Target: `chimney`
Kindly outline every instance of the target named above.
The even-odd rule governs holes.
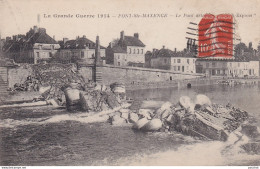
[[[191,41],[190,37],[187,41],[187,49],[189,52],[190,48]]]
[[[86,35],[83,35],[83,38],[86,38]]]
[[[6,37],[6,42],[10,41],[11,39],[11,37]]]
[[[21,38],[24,38],[24,35],[19,34],[18,37],[19,41]]]
[[[37,33],[38,31],[38,27],[36,26],[33,27],[34,33]]]
[[[63,38],[63,42],[64,44],[70,39],[67,38]]]
[[[38,28],[37,31],[38,32],[46,34],[46,29],[44,28]]]
[[[176,47],[174,50],[175,54],[177,51]]]
[[[18,36],[17,35],[13,35],[13,40],[16,41],[18,40]]]
[[[55,35],[53,35],[53,39],[55,40]]]
[[[120,39],[123,40],[124,40],[124,31],[121,31],[120,34]]]
[[[79,36],[76,36],[76,40],[80,39],[79,38]]]
[[[138,33],[134,33],[134,37],[138,39],[139,39],[139,34]]]
[[[187,44],[186,48],[189,49],[189,39],[187,40]]]
[[[110,42],[109,44],[110,48],[113,48],[113,42]]]
[[[155,47],[154,49],[153,47],[153,54],[156,50]]]
[[[165,45],[164,44],[162,48],[165,49]]]
[[[252,49],[252,42],[249,42],[249,49]]]
[[[102,65],[102,62],[100,54],[100,45],[99,36],[96,37],[96,42],[95,55],[95,59],[96,65]]]

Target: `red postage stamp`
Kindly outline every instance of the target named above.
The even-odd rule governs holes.
[[[203,18],[201,20],[198,27],[199,34],[198,43],[199,41],[198,48],[198,57],[208,57],[213,58],[211,57],[226,58],[232,58],[233,54],[233,16],[229,14],[222,14],[215,16],[211,14],[205,14]]]

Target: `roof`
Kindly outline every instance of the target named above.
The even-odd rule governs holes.
[[[178,57],[191,58],[197,58],[193,55],[195,54],[191,52],[187,52],[181,51],[180,52],[176,52],[173,57]]]
[[[138,38],[133,36],[124,36],[124,40],[120,39],[119,42],[120,45],[123,46],[132,46],[145,47],[145,46],[142,41]]]
[[[36,33],[31,36],[33,37],[30,37],[30,38],[26,40],[26,42],[30,42],[34,44],[36,43],[51,44],[57,44],[57,42],[47,34],[45,33],[43,33],[39,32],[41,33]]]
[[[16,40],[11,40],[7,41],[3,47],[3,49],[5,52],[9,52],[9,51],[13,52],[17,52],[18,51],[32,49],[34,44],[36,43],[49,44],[57,44],[57,42],[46,33],[46,29],[42,28],[38,28],[38,31],[36,31],[32,29],[28,32],[27,32],[25,36],[24,35],[22,36]]]
[[[75,40],[70,40],[65,43],[63,48],[66,49],[85,49],[87,47],[90,49],[95,49],[96,47],[96,43],[95,43],[92,41],[84,37],[80,38],[79,38]],[[106,49],[105,47],[101,46],[99,47],[102,49]]]
[[[23,44],[21,42],[17,42],[13,40],[9,40],[11,41],[8,41],[4,44],[3,49],[3,51],[19,51],[20,50],[20,46]]]
[[[159,50],[155,50],[153,53],[153,57],[157,57],[155,58],[160,57],[183,57],[187,58],[185,57],[195,58],[193,54],[189,52],[185,52],[181,51],[175,52],[169,49],[167,49],[163,48]]]
[[[169,49],[166,49],[162,48],[162,49],[154,51],[154,52],[153,56],[156,57],[173,57],[174,53],[174,52]]]
[[[33,30],[32,28],[29,32],[27,32],[25,37],[20,39],[20,41],[22,40],[27,43],[33,44],[37,43],[50,44],[57,44],[57,42],[51,37],[46,33],[46,29],[44,28],[37,28],[37,30]]]
[[[244,62],[255,61],[259,61],[256,59],[247,59],[233,58],[227,59],[223,58],[219,59],[221,58],[216,59],[218,58],[197,58],[198,61],[214,61],[223,62],[221,61],[226,62]]]
[[[231,61],[236,62],[242,62],[255,61],[259,61],[259,57],[252,52],[251,53],[249,52],[244,52],[244,54],[243,55],[237,54],[235,52],[234,57],[230,58],[226,58],[222,57],[222,58],[217,57],[213,58],[202,58],[198,57],[198,58],[201,62],[201,60],[205,61],[203,60],[208,61],[228,61],[233,62]]]
[[[127,53],[126,50],[127,49],[124,49],[121,47],[117,45],[115,46],[113,46],[112,49],[114,53]]]

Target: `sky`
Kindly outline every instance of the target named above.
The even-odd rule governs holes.
[[[101,45],[106,47],[114,39],[120,37],[120,33],[123,29],[126,35],[132,35],[138,31],[141,40],[146,46],[147,51],[156,48],[162,48],[162,46],[174,50],[174,48],[181,50],[186,47],[187,27],[191,26],[189,22],[199,23],[204,13],[210,13],[216,15],[224,13],[234,15],[236,23],[236,33],[241,39],[245,43],[253,42],[253,46],[255,49],[260,41],[260,0],[183,0],[90,0],[0,0],[0,18],[1,16],[0,26],[1,38],[18,34],[25,34],[29,29],[35,25],[46,28],[47,32],[51,37],[55,35],[55,40],[60,40],[65,37],[70,39],[74,39],[78,36],[86,35],[88,39],[95,41],[96,36],[99,34]],[[158,14],[167,15],[167,17],[162,17],[137,18],[132,16],[136,14],[140,15],[145,14]],[[75,14],[84,15],[94,15],[96,18],[76,18]],[[73,18],[55,18],[54,14],[61,15],[73,15]],[[110,18],[97,18],[97,14],[109,14]],[[50,18],[44,17],[48,15],[52,16]],[[39,14],[41,20],[37,20]],[[131,18],[128,17],[131,13]],[[128,16],[127,18],[121,16]]]

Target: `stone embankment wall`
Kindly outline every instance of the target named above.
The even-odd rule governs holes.
[[[146,86],[148,85],[152,86],[157,84],[167,84],[176,83],[176,81],[182,81],[186,80],[193,79],[201,78],[204,75],[198,74],[178,73],[174,73],[169,71],[156,69],[141,68],[133,67],[122,67],[110,66],[106,65],[102,67],[102,80],[104,84],[110,84],[114,82],[121,82],[125,84],[127,85],[125,86],[138,86],[142,85],[142,84]]]
[[[8,86],[9,88],[13,88],[16,83],[20,83],[18,84],[24,83],[29,75],[33,75],[32,74],[33,71],[31,66],[29,65],[20,65],[22,66],[12,68],[8,68]]]
[[[1,98],[2,98],[7,95],[8,79],[8,75],[7,71],[8,71],[7,67],[0,67],[0,100],[1,102]]]
[[[191,79],[200,79],[202,75],[200,74],[175,73],[169,71],[157,69],[153,69],[133,67],[120,67],[108,65],[104,65],[98,69],[102,71],[102,83],[106,85],[111,84],[115,82],[120,82],[125,84],[127,88],[131,89],[135,87],[140,88],[147,88],[151,87],[153,88],[166,87],[170,87],[173,85],[184,82]],[[8,76],[8,87],[13,87],[17,83],[23,83],[29,75],[33,75],[35,71],[34,69],[39,69],[42,65],[24,65],[19,67],[9,69]],[[78,70],[79,75],[82,76],[86,83],[89,80],[93,80],[93,67],[89,66],[85,66],[83,67],[79,67]],[[62,64],[63,66],[59,65],[55,65],[51,66],[52,69],[57,67],[58,68],[66,66]],[[51,71],[57,72],[54,70],[48,70],[48,69],[43,71],[45,72]],[[72,65],[67,65],[70,66]]]

